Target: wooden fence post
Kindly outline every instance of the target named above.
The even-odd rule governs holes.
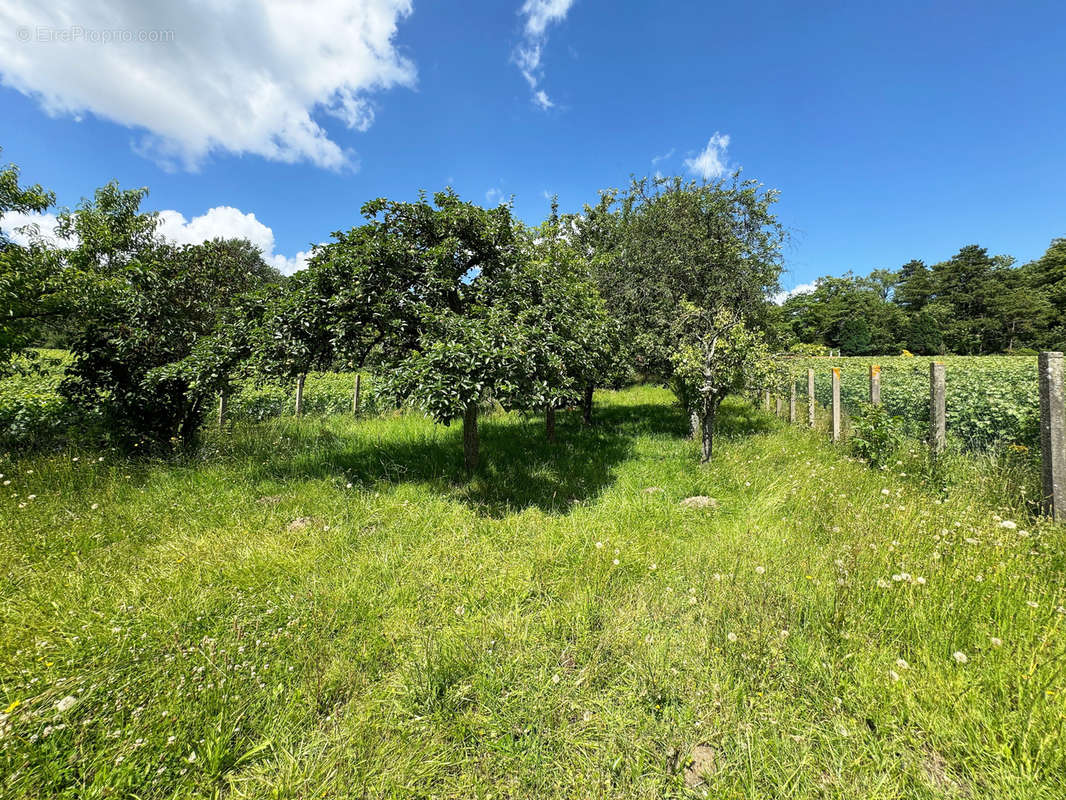
[[[1064,385],[1063,352],[1040,352],[1039,357],[1039,372],[1043,501],[1044,512],[1058,522],[1066,521],[1066,406],[1066,389]]]
[[[832,370],[832,406],[831,441],[836,442],[840,441],[841,431],[840,385],[840,369],[835,367]]]
[[[305,377],[305,374],[300,374],[297,379],[295,403],[295,415],[298,417],[302,416],[303,412],[303,397]]]
[[[881,367],[878,365],[870,365],[869,372],[869,401],[871,405],[876,406],[881,405]]]
[[[353,415],[358,415],[360,406],[361,382],[361,373],[356,373],[354,384],[353,399],[352,411]]]
[[[789,423],[796,423],[796,403],[797,397],[795,380],[793,379],[790,383],[789,415]]]
[[[770,410],[770,393],[769,389],[764,389],[764,410],[768,413]]]
[[[775,395],[776,399],[776,416],[780,418],[783,412],[783,396],[779,394]]]
[[[807,373],[807,390],[808,412],[808,423],[809,427],[813,428],[815,424],[815,374],[813,368],[808,368]]]
[[[930,362],[930,426],[929,443],[932,455],[936,457],[943,453],[946,446],[946,390],[945,367],[942,363]]]
[[[228,400],[226,393],[224,391],[220,393],[218,412],[218,426],[219,430],[222,430],[225,422],[227,412]]]

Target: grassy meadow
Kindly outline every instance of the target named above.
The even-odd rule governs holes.
[[[790,427],[740,400],[726,401],[714,463],[701,469],[681,412],[664,389],[597,393],[597,425],[584,429],[577,415],[560,414],[558,443],[545,442],[542,419],[500,414],[483,420],[481,470],[470,480],[462,473],[460,432],[409,413],[362,420],[343,415],[240,422],[179,461],[133,461],[91,451],[2,458],[0,502],[0,798],[527,798],[531,797],[898,798],[1061,798],[1066,780],[1066,562],[1062,528],[1028,518],[980,480],[948,482],[928,469],[920,449],[902,450],[891,469],[873,470],[803,427]]]

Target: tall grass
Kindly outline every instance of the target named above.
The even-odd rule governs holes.
[[[1064,563],[1061,528],[1018,517],[969,485],[934,483],[905,464],[874,471],[806,429],[786,426],[736,400],[723,406],[715,462],[702,470],[680,414],[664,391],[641,388],[597,395],[597,426],[563,413],[556,446],[544,441],[541,419],[491,416],[483,429],[484,470],[468,480],[462,469],[459,432],[409,414],[357,421],[346,416],[237,425],[183,460],[133,463],[79,452],[5,462],[0,513],[0,797],[982,797],[1057,798],[1064,784]],[[717,501],[702,510],[679,503],[696,494]]]

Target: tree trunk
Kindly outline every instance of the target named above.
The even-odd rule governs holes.
[[[465,409],[463,421],[463,434],[464,460],[467,471],[472,472],[477,468],[479,455],[479,440],[477,423],[478,413],[478,407],[476,402],[472,402]]]
[[[701,463],[705,464],[710,461],[713,453],[713,437],[714,425],[717,408],[717,403],[704,403],[701,424]]]
[[[303,398],[305,375],[302,374],[297,377],[295,404],[295,415],[298,417],[302,416],[303,412]]]
[[[358,415],[360,410],[361,388],[361,373],[356,373],[353,394],[353,406],[352,404],[353,415]]]
[[[555,436],[556,410],[553,405],[548,405],[545,410],[546,420],[546,437],[549,442],[555,442]]]
[[[591,384],[585,387],[582,405],[583,424],[587,425],[592,425],[593,398],[594,386]]]

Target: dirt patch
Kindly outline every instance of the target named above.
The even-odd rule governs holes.
[[[286,527],[286,530],[290,532],[295,532],[304,530],[312,526],[315,521],[313,517],[299,517],[290,522]]]
[[[643,493],[646,494],[654,494],[661,493],[664,491],[661,487],[655,486],[644,488]]]
[[[271,496],[262,496],[257,499],[256,503],[263,505],[276,505],[282,501],[283,497],[280,495],[273,495]]]
[[[710,746],[701,744],[695,747],[685,766],[684,773],[684,781],[687,788],[696,788],[705,783],[704,776],[713,774],[716,770],[715,752]]]
[[[968,785],[952,777],[949,773],[949,767],[946,760],[938,751],[926,747],[926,754],[921,765],[921,769],[923,776],[930,787],[947,796],[967,798],[973,794]]]
[[[709,508],[713,509],[718,507],[719,503],[716,499],[706,496],[691,496],[680,501],[680,505],[685,508],[692,509],[704,509]]]

